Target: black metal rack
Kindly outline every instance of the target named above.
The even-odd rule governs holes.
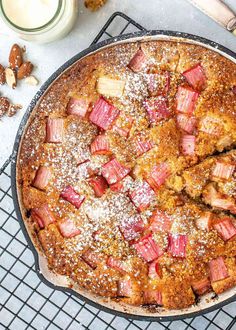
[[[149,329],[147,330],[171,329],[175,330],[190,329],[196,330],[217,329],[225,330],[236,329],[236,318],[231,315],[235,315],[236,303],[232,303],[216,311],[200,316],[179,321],[165,322],[154,322],[130,320],[104,312],[87,304],[72,294],[55,290],[45,285],[39,278],[35,270],[34,258],[21,230],[15,214],[11,192],[11,187],[10,166],[12,157],[11,156],[0,170],[0,330],[5,329],[15,330],[32,329],[38,330],[43,329],[79,330],[81,329],[104,330],[109,329],[122,330]],[[122,13],[116,12],[110,17],[93,42],[93,44],[111,37],[145,29],[133,20]]]

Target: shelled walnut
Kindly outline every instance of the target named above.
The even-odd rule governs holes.
[[[97,10],[104,5],[107,1],[108,0],[85,0],[84,3],[86,8],[90,9],[91,11],[95,11]]]
[[[6,114],[10,107],[10,102],[8,98],[4,97],[0,97],[0,118],[4,115]]]

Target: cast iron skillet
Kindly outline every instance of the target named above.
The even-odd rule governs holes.
[[[141,315],[128,311],[124,307],[123,311],[117,311],[116,308],[112,307],[107,303],[105,307],[102,302],[97,302],[87,297],[80,293],[68,288],[56,285],[49,281],[43,276],[41,267],[39,266],[40,258],[38,253],[32,242],[25,226],[21,212],[19,198],[17,188],[17,164],[18,152],[20,149],[21,140],[30,115],[41,97],[48,88],[58,77],[62,73],[77,61],[90,54],[108,46],[119,43],[146,40],[178,40],[184,42],[197,44],[207,48],[212,49],[236,63],[236,53],[219,44],[204,38],[186,33],[158,30],[153,31],[142,31],[129,34],[123,35],[103,41],[97,44],[91,46],[73,57],[59,68],[43,85],[32,100],[22,120],[17,133],[13,149],[13,157],[11,169],[11,179],[13,199],[16,212],[18,218],[23,232],[35,258],[35,265],[38,276],[45,284],[55,289],[74,294],[83,300],[95,307],[120,316],[141,320],[158,321],[169,321],[197,316],[217,309],[231,302],[236,300],[236,294],[234,290],[219,302],[215,301],[210,307],[206,305],[207,306],[200,309],[196,307],[196,311],[189,311],[190,308],[183,311],[177,311],[171,315],[166,314],[163,317],[161,312],[159,313],[145,315]]]

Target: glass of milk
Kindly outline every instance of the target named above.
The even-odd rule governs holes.
[[[69,33],[73,26],[77,17],[78,9],[78,0],[0,0],[0,11],[3,21],[7,24],[9,28],[16,32],[20,38],[29,41],[35,41],[41,43],[51,42],[64,36]]]

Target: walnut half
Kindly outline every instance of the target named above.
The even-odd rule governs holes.
[[[108,0],[85,0],[84,3],[86,8],[90,9],[91,11],[95,11],[97,10],[104,5],[107,1]]]

